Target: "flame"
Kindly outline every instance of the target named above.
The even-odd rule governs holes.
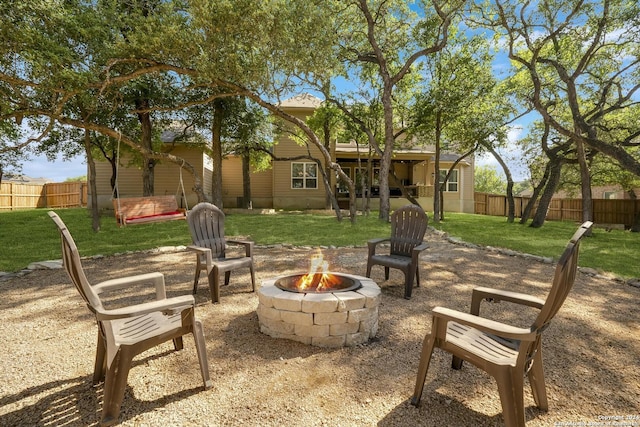
[[[310,258],[310,266],[309,273],[302,276],[296,284],[297,289],[304,290],[310,288],[314,288],[318,291],[332,288],[341,283],[340,278],[332,274],[328,273],[328,262],[324,260],[323,255],[319,250],[318,253]]]

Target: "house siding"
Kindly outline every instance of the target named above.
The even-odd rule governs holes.
[[[291,165],[294,162],[313,162],[312,160],[304,159],[292,161],[273,161],[273,207],[280,209],[321,209],[325,207],[326,203],[326,192],[320,171],[318,171],[317,182],[317,188],[313,189],[302,189],[292,188]],[[308,155],[310,153],[312,157],[322,160],[322,167],[325,167],[324,159],[319,149],[315,145],[303,146],[299,145],[294,141],[287,137],[283,137],[274,147],[274,156],[284,158]],[[312,110],[304,110],[292,113],[304,121],[312,112]]]
[[[240,207],[239,198],[242,198],[243,194],[242,167],[242,159],[237,156],[229,156],[223,160],[222,172],[223,186],[223,203],[225,207]],[[251,200],[253,208],[273,208],[273,184],[272,169],[258,172],[251,170]]]
[[[154,175],[154,195],[175,195],[180,207],[187,208],[197,204],[197,194],[193,191],[194,183],[194,177],[185,169],[181,170],[180,166],[168,161],[163,161],[155,166]],[[120,161],[120,166],[117,172],[117,185],[120,197],[137,197],[142,196],[142,172],[139,167],[129,166],[129,157],[123,156]],[[106,161],[96,161],[96,179],[98,208],[103,209],[112,209],[112,190],[110,186],[111,173],[111,164]],[[171,153],[177,156],[183,158],[192,165],[203,176],[203,164],[205,156],[200,149],[196,149],[184,147],[177,147]],[[205,195],[210,198],[211,192],[211,178],[207,182],[206,177],[203,181]],[[93,195],[89,193],[89,207]],[[205,177],[210,176],[212,172],[204,173]],[[184,196],[182,188],[184,186]]]

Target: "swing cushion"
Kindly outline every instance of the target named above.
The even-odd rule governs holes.
[[[186,210],[178,208],[176,198],[172,195],[167,196],[132,197],[116,199],[113,200],[115,215],[119,225],[136,224],[161,221],[186,219]]]

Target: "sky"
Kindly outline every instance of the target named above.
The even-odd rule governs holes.
[[[38,156],[32,156],[30,161],[23,162],[22,174],[34,178],[45,178],[53,182],[63,182],[69,178],[74,178],[87,175],[87,168],[84,160],[84,156],[80,156],[75,158],[70,161],[63,161],[60,155],[55,162],[51,162],[43,155]]]

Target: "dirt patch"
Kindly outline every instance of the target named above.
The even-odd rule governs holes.
[[[555,265],[531,259],[451,243],[434,234],[427,235],[430,248],[423,253],[420,272],[422,287],[414,289],[412,300],[405,300],[402,273],[392,270],[390,280],[385,282],[382,267],[374,267],[372,278],[383,288],[377,337],[364,345],[327,350],[260,334],[256,315],[257,295],[251,292],[248,272],[233,273],[230,285],[221,289],[221,304],[211,305],[205,278],[198,290],[196,315],[204,324],[213,389],[203,391],[193,340],[185,338],[185,350],[175,353],[169,343],[139,355],[131,371],[121,417],[122,425],[267,426],[490,426],[503,424],[497,388],[492,378],[467,363],[461,371],[450,370],[450,356],[435,350],[419,409],[410,405],[422,341],[431,326],[430,310],[437,305],[469,312],[472,287],[482,285],[546,296]],[[0,354],[3,368],[0,374],[0,425],[94,425],[99,421],[102,386],[91,386],[96,337],[95,321],[62,270],[41,270],[0,282],[1,333],[4,341]],[[535,408],[528,383],[524,380],[527,426],[551,426],[560,423],[603,423],[626,422],[640,424],[640,326],[637,307],[640,289],[615,281],[579,274],[568,300],[543,338],[544,362],[549,409],[546,413]],[[180,251],[171,253],[145,253],[86,260],[84,264],[90,282],[150,271],[164,272],[169,296],[190,293],[195,264],[192,254]],[[256,248],[257,280],[305,271],[315,248],[275,247]],[[333,270],[363,275],[366,267],[366,248],[322,249]],[[483,305],[484,314],[521,325],[528,325],[534,313],[509,310],[513,307],[503,303]]]

